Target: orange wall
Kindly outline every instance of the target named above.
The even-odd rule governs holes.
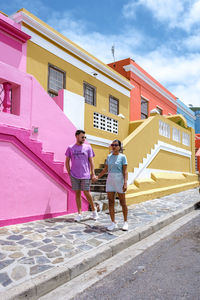
[[[195,148],[198,149],[200,149],[200,134],[196,134],[195,144]],[[197,168],[200,173],[200,156],[198,156],[197,159]]]
[[[130,83],[134,85],[134,87],[131,92],[130,107],[130,121],[138,120],[141,119],[141,96],[149,100],[148,113],[150,113],[150,111],[158,106],[163,110],[163,115],[176,114],[177,106],[170,102],[167,98],[163,96],[152,87],[144,81],[138,77],[135,73],[131,72],[126,72],[123,67],[124,66],[132,64],[135,67],[155,83],[165,92],[175,100],[177,98],[171,93],[150,75],[138,65],[132,60],[133,59],[128,58],[123,60],[109,64],[110,68],[111,67],[130,80]]]

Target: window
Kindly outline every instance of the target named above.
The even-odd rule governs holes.
[[[157,106],[156,108],[160,115],[163,115],[163,110],[159,107]]]
[[[119,100],[112,96],[110,96],[109,99],[109,112],[113,114],[118,115],[119,113]]]
[[[96,88],[89,84],[84,82],[83,87],[84,85],[84,93],[85,103],[86,103],[96,106]]]
[[[94,128],[100,129],[106,131],[117,134],[118,132],[118,121],[101,114],[94,112],[93,119],[93,124]]]
[[[48,69],[48,92],[51,97],[57,96],[60,89],[64,89],[65,88],[66,74],[65,72],[54,66],[49,64]]]
[[[145,119],[148,118],[148,101],[147,101],[142,98],[141,99],[141,119]]]

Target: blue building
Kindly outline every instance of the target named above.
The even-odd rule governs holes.
[[[195,122],[195,132],[196,134],[200,134],[200,107],[190,107],[190,108],[195,114],[196,119]]]
[[[195,129],[195,120],[196,120],[195,116],[195,112],[192,110],[181,101],[178,98],[177,100],[177,114],[182,114],[185,118],[187,121],[188,128],[189,127],[191,127]]]

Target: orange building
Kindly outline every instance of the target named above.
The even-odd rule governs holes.
[[[200,134],[196,134],[195,139],[196,156],[196,169],[200,174]]]
[[[177,113],[177,108],[176,97],[157,81],[138,65],[135,61],[130,58],[122,60],[108,64],[112,68],[127,78],[134,87],[131,92],[130,109],[130,121],[142,119],[146,119],[149,115],[151,110],[157,109],[161,115],[173,115]]]

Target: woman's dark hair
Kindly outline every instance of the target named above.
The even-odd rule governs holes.
[[[120,148],[120,152],[123,152],[123,147],[121,141],[117,139],[115,139],[115,141],[114,139],[112,143],[117,142]]]
[[[85,131],[83,130],[78,130],[75,132],[75,136],[77,136],[82,133],[83,134],[85,134]]]

